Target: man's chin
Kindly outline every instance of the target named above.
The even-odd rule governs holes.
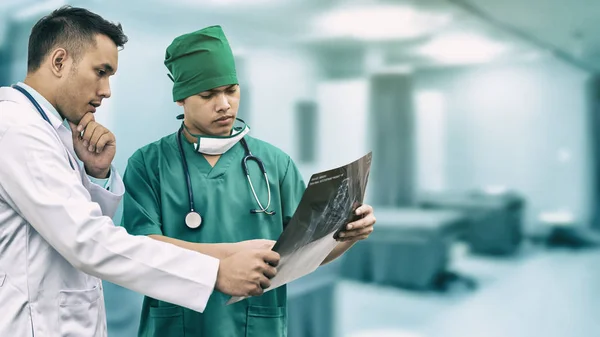
[[[232,128],[230,127],[223,127],[225,128],[220,128],[220,130],[214,130],[217,131],[213,134],[216,136],[222,137],[226,137],[231,136],[232,132]]]
[[[76,124],[74,125],[79,125],[81,121],[85,115],[85,114],[82,115],[78,114],[77,116],[73,118],[74,117],[65,117],[65,119],[71,123]]]

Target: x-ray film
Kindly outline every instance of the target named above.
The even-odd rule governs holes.
[[[355,161],[342,167],[312,175],[298,207],[272,249],[280,254],[280,261],[277,274],[271,281],[271,286],[265,292],[276,288],[311,273],[316,270],[338,243],[336,239],[339,233],[349,223],[358,219],[353,213],[363,202],[370,172],[372,152]],[[232,297],[227,304],[238,302],[245,297]]]

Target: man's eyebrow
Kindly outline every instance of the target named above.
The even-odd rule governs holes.
[[[110,64],[106,63],[102,64],[101,67],[102,67],[108,71],[109,72],[113,74],[115,73],[114,69]]]

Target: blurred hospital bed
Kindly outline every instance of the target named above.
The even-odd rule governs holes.
[[[468,217],[469,223],[463,239],[469,244],[470,252],[475,254],[506,255],[516,252],[522,240],[523,214],[525,206],[525,200],[517,194],[508,192],[495,194],[478,191],[463,193],[439,193],[422,195],[417,204],[424,209],[442,209],[460,211]]]
[[[376,212],[377,220],[376,229],[368,240],[359,242],[345,254],[342,261],[341,274],[344,278],[365,282],[391,285],[414,289],[427,289],[443,287],[446,276],[451,275],[448,269],[451,244],[465,233],[469,225],[469,219],[463,212],[448,210],[431,210],[412,208],[387,209],[377,208]],[[457,279],[457,274],[451,279]]]

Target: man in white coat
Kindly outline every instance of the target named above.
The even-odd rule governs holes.
[[[260,295],[275,274],[279,256],[269,249],[272,242],[255,240],[234,244],[197,245],[188,249],[142,236],[129,236],[122,227],[114,226],[111,220],[124,191],[121,179],[111,165],[116,149],[115,136],[94,120],[94,112],[104,99],[110,97],[109,77],[117,71],[118,51],[126,42],[121,26],[109,22],[85,9],[63,7],[38,21],[30,34],[27,78],[21,83],[0,90],[0,336],[85,336],[106,337],[106,322],[101,279],[106,280],[154,298],[202,312],[214,289],[235,296]]]

